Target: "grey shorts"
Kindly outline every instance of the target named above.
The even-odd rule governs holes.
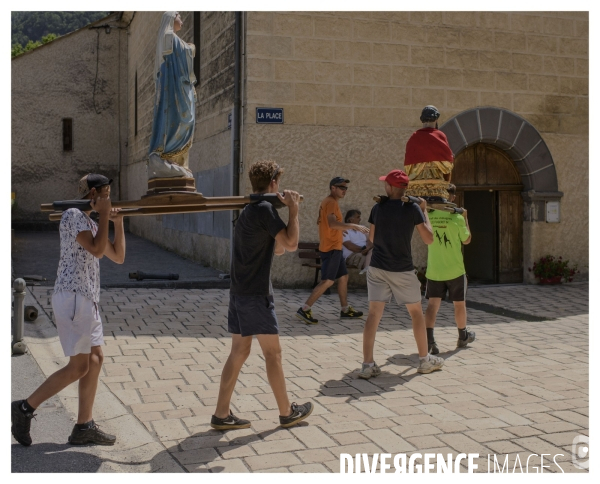
[[[393,294],[396,301],[399,305],[421,302],[421,298],[420,283],[414,271],[400,272],[392,272],[369,266],[367,275],[368,301],[384,302],[389,303]]]

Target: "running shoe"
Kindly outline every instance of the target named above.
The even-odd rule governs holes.
[[[381,374],[381,370],[380,369],[376,363],[372,366],[366,365],[368,364],[363,363],[361,371],[358,373],[358,377],[364,379],[368,379],[372,377],[376,377],[380,375]]]
[[[363,312],[357,311],[351,306],[348,306],[348,310],[346,312],[342,311],[340,311],[340,318],[360,318],[363,316]]]
[[[305,311],[300,307],[297,312],[296,315],[297,318],[302,320],[307,324],[318,324],[318,320],[312,317],[312,309]]]
[[[466,327],[467,333],[467,339],[463,340],[461,340],[459,336],[457,343],[457,347],[459,348],[463,348],[467,346],[468,344],[473,342],[476,338],[475,337],[475,332],[469,331]]]
[[[429,360],[421,360],[419,366],[417,370],[418,373],[430,373],[437,370],[441,370],[441,369],[444,364],[444,359],[440,357],[429,355]]]
[[[428,350],[429,354],[434,355],[440,354],[439,353],[439,349],[436,342],[435,341],[433,342],[428,344]]]

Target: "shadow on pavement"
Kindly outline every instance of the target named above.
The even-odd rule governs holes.
[[[169,449],[169,454],[183,467],[190,472],[209,472],[213,473],[232,472],[240,472],[235,469],[210,464],[214,461],[221,461],[221,457],[215,449],[222,448],[229,452],[235,452],[239,447],[259,442],[280,440],[293,437],[291,435],[284,437],[275,435],[282,433],[290,433],[289,429],[276,427],[264,431],[253,433],[245,433],[255,431],[248,429],[222,431],[211,429],[198,432],[179,442],[177,446]],[[159,467],[157,464],[164,453],[161,453],[154,457],[151,463],[153,471]],[[227,435],[235,432],[243,434],[227,440]],[[296,427],[309,426],[307,422],[300,422]]]
[[[11,472],[16,473],[24,472],[31,473],[53,473],[94,472],[98,471],[103,461],[100,457],[88,453],[77,451],[72,451],[73,447],[67,444],[45,443],[33,444],[29,447],[25,447],[17,443],[11,445]]]
[[[382,371],[379,376],[368,379],[362,379],[358,377],[359,368],[346,374],[341,380],[329,380],[321,384],[319,391],[322,395],[340,398],[340,402],[349,403],[353,401],[359,401],[367,396],[370,401],[372,396],[394,391],[415,378],[427,376],[416,372],[418,364],[418,359],[416,355],[397,354],[387,358],[385,363],[379,366]],[[446,359],[462,350],[457,349],[451,351],[441,352],[438,356]]]

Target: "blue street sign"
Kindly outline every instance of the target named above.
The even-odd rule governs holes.
[[[261,124],[284,124],[283,108],[264,108],[256,107],[256,123]]]

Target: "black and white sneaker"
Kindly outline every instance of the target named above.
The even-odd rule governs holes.
[[[230,415],[226,418],[219,418],[214,415],[212,416],[210,426],[217,430],[242,429],[251,427],[251,422],[248,420],[241,419],[237,417],[230,411]]]
[[[312,403],[308,402],[304,404],[298,406],[295,402],[291,404],[292,413],[288,416],[280,416],[279,418],[281,427],[287,428],[293,426],[297,424],[301,421],[307,418],[312,412],[314,407],[313,407]]]
[[[14,437],[21,445],[30,446],[32,442],[31,436],[30,435],[31,421],[35,416],[35,414],[23,411],[21,406],[24,400],[19,400],[11,402],[11,420],[12,424],[11,428],[11,432]]]

